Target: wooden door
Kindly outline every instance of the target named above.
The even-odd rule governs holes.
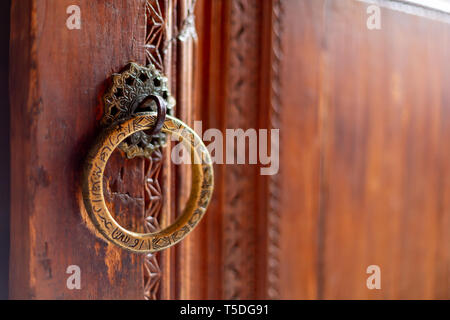
[[[169,77],[171,90],[178,99],[178,115],[189,122],[193,111],[192,100],[193,37],[183,23],[191,13],[192,1],[123,1],[78,1],[74,10],[72,1],[12,1],[11,60],[10,76],[12,108],[18,110],[11,115],[12,171],[10,289],[10,298],[65,299],[135,299],[177,298],[182,293],[177,285],[176,249],[160,254],[139,255],[126,252],[97,238],[86,226],[81,215],[80,191],[81,167],[89,147],[101,128],[99,121],[104,111],[101,97],[107,87],[110,76],[124,68],[129,61],[145,64],[152,63]],[[174,184],[176,173],[171,168],[166,149],[155,152],[152,159],[135,158],[128,160],[118,152],[108,162],[105,196],[123,225],[147,229],[157,227],[159,216],[170,221],[176,214],[176,192]],[[79,266],[81,273],[81,289],[69,290],[66,285],[67,268],[72,265]],[[69,28],[71,15],[76,14],[77,9],[80,15],[80,28]],[[176,39],[183,31],[186,37],[183,42]]]
[[[449,298],[450,228],[450,111],[448,60],[450,56],[450,16],[445,12],[396,1],[316,0],[76,0],[12,0],[10,45],[11,199],[9,298],[33,299],[344,299]],[[215,164],[215,192],[205,217],[197,228],[179,244],[160,253],[143,255],[127,252],[96,237],[83,220],[80,185],[82,165],[90,145],[101,129],[100,120],[104,111],[102,98],[112,74],[121,70],[130,60],[143,64],[152,63],[169,78],[170,89],[177,102],[174,113],[192,127],[195,120],[202,120],[202,129],[280,129],[278,174],[260,175],[261,164]],[[137,230],[152,230],[173,221],[181,211],[191,186],[189,170],[170,162],[170,144],[148,158],[127,159],[117,151],[109,161],[105,181],[105,197],[121,223]],[[381,290],[367,288],[367,268],[373,264],[381,268]],[[79,266],[82,288],[67,288],[68,266]],[[381,29],[367,28],[368,7],[375,4],[380,11]],[[80,9],[80,28],[68,28],[67,21],[75,13],[73,5]]]

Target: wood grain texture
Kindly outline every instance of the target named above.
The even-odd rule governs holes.
[[[447,88],[449,82],[450,24],[381,8],[382,30],[371,31],[366,28],[366,4],[357,1],[325,1],[286,1],[285,39],[287,56],[282,73],[286,100],[283,113],[285,138],[282,147],[293,155],[283,154],[281,166],[291,174],[283,179],[282,268],[281,295],[286,298],[363,299],[448,299],[450,295],[448,283],[449,276],[450,182],[449,151],[450,130],[448,125],[450,98]],[[382,290],[368,290],[366,286],[366,268],[370,265],[380,265]]]
[[[98,120],[101,113],[100,97],[105,85],[105,79],[113,72],[120,70],[126,62],[132,60],[143,63],[145,58],[143,46],[145,31],[144,1],[79,1],[82,18],[82,30],[68,30],[65,25],[67,17],[66,8],[73,3],[69,1],[13,1],[11,13],[11,60],[10,81],[11,87],[11,156],[12,165],[10,298],[65,299],[106,299],[111,298],[142,299],[143,286],[142,257],[115,248],[98,239],[85,227],[80,214],[79,191],[80,168],[92,140],[98,133]],[[114,173],[109,185],[113,186],[122,165],[126,167],[126,175],[116,184],[117,190],[111,189],[113,205],[131,213],[142,214],[141,200],[144,194],[135,188],[128,178],[143,180],[143,168],[140,161],[116,164],[113,158],[109,166]],[[68,290],[66,286],[66,267],[73,264],[81,267],[81,290]]]
[[[321,135],[319,113],[323,99],[320,79],[321,75],[320,65],[321,53],[320,39],[315,38],[317,34],[321,35],[321,24],[313,21],[322,21],[322,7],[312,2],[304,1],[285,1],[283,28],[284,58],[281,65],[281,77],[283,101],[281,119],[281,133],[282,139],[280,150],[283,150],[279,168],[290,174],[282,176],[281,187],[281,203],[278,210],[282,211],[280,249],[280,297],[286,298],[313,299],[317,297],[318,252],[320,248],[320,240],[318,234],[318,225],[320,166],[320,141]]]

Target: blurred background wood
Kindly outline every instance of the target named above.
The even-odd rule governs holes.
[[[285,1],[283,25],[284,63],[282,67],[282,95],[285,99],[282,110],[282,158],[280,167],[290,175],[282,175],[281,282],[281,296],[287,298],[332,299],[416,299],[449,298],[450,228],[450,93],[449,89],[450,24],[381,7],[381,29],[371,31],[366,26],[368,4],[354,1],[331,1]],[[377,264],[381,269],[381,290],[368,290],[366,286],[366,267]]]

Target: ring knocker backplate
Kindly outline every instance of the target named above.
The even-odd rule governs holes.
[[[203,216],[210,200],[213,189],[213,170],[209,153],[199,136],[190,128],[177,118],[167,116],[162,127],[161,131],[177,138],[191,152],[192,186],[190,196],[183,212],[173,224],[158,232],[152,233],[138,233],[127,230],[118,224],[109,211],[106,205],[103,192],[103,176],[108,159],[121,142],[134,133],[154,128],[158,113],[152,112],[150,113],[140,113],[129,119],[113,124],[101,134],[89,153],[85,166],[82,190],[84,204],[90,218],[100,233],[108,240],[123,248],[135,252],[153,252],[162,250],[171,246],[182,240],[198,223]]]

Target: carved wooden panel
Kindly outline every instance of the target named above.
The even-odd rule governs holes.
[[[254,296],[255,280],[255,265],[256,245],[255,240],[256,189],[254,178],[257,173],[256,166],[237,165],[227,165],[224,180],[224,207],[223,216],[224,236],[223,240],[224,278],[224,299],[247,299]],[[232,0],[230,4],[229,47],[229,56],[227,60],[227,78],[228,94],[226,98],[226,128],[241,128],[245,129],[257,127],[258,107],[258,99],[254,99],[259,95],[259,71],[262,63],[258,57],[261,50],[260,42],[261,18],[261,1]]]
[[[197,58],[198,88],[197,99],[204,130],[218,127],[223,133],[227,129],[276,128],[280,126],[281,88],[279,73],[282,57],[280,20],[283,12],[281,1],[199,1],[200,13],[197,20],[199,39],[199,49]],[[259,165],[216,164],[215,192],[201,232],[201,239],[208,244],[200,249],[204,252],[200,257],[209,263],[196,267],[206,271],[209,280],[197,294],[201,298],[233,299],[278,298],[279,250],[279,176],[259,176]]]

